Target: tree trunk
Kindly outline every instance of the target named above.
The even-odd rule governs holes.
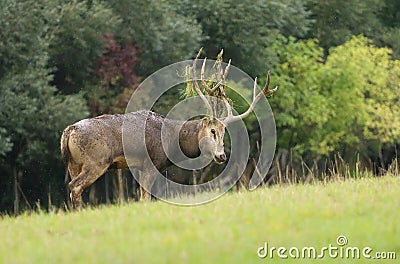
[[[64,183],[66,187],[66,204],[67,208],[72,208],[71,200],[70,197],[69,180],[69,175],[68,166],[66,166],[65,172]]]
[[[386,170],[384,161],[382,148],[382,144],[380,142],[378,151],[379,161],[379,166],[380,168],[378,170],[379,175],[383,175],[384,174]]]
[[[117,170],[118,187],[118,203],[122,203],[125,199],[124,194],[124,190],[122,170],[120,169]]]
[[[19,206],[20,200],[18,188],[18,172],[16,167],[15,164],[13,168],[14,184],[14,215],[17,215],[19,212]]]
[[[98,205],[98,200],[96,196],[97,196],[96,193],[97,189],[96,191],[96,184],[95,186],[94,184],[90,186],[89,195],[89,204],[92,205]]]
[[[110,204],[109,193],[109,179],[107,174],[104,175],[105,179],[105,192],[106,204]]]
[[[140,193],[140,187],[137,180],[140,175],[138,170],[134,170],[133,172],[132,170],[132,192],[133,198],[135,201],[139,201]]]

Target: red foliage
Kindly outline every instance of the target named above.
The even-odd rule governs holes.
[[[123,47],[117,43],[112,33],[102,36],[106,44],[106,49],[102,56],[95,60],[93,64],[95,74],[96,74],[99,79],[100,85],[95,88],[89,95],[89,105],[92,117],[101,114],[118,112],[123,113],[127,103],[133,91],[136,89],[140,82],[140,78],[135,74],[134,69],[139,60],[137,46],[133,43],[128,44]]]
[[[103,36],[103,37],[107,44],[107,48],[105,53],[99,58],[94,62],[94,67],[95,73],[99,76],[101,81],[106,84],[111,88],[116,88],[119,90],[123,90],[125,88],[132,88],[137,84],[139,80],[137,76],[134,71],[134,67],[139,60],[138,54],[138,50],[135,44],[131,43],[122,48],[117,43],[115,39],[113,34],[108,34]]]

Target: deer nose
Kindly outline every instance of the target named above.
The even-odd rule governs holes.
[[[226,161],[226,157],[225,152],[223,155],[222,153],[219,157],[222,162]]]

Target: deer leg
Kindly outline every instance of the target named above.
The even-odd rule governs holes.
[[[82,164],[77,164],[70,162],[68,164],[68,170],[69,176],[71,181],[75,179],[79,174],[81,172]],[[68,208],[71,208],[71,203],[70,196],[71,198],[70,190],[68,182],[69,182],[68,174],[65,175],[66,193],[68,198],[70,198],[67,201]]]
[[[158,172],[153,169],[149,168],[145,168],[140,174],[139,178],[140,192],[140,200],[143,201],[150,201],[151,199],[151,189],[156,178]]]
[[[77,164],[70,162],[68,164],[68,170],[71,180],[75,179],[78,176],[82,169],[82,164]]]
[[[70,192],[70,196],[73,208],[80,210],[82,205],[82,193],[85,188],[89,186],[105,173],[108,168],[108,164],[100,164],[84,164],[81,171],[77,177],[73,179],[69,184]]]

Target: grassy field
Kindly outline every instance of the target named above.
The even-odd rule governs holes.
[[[95,208],[73,213],[41,213],[20,216],[15,218],[6,216],[0,219],[0,263],[269,263],[279,261],[284,263],[297,262],[307,263],[308,261],[291,258],[280,260],[275,250],[272,260],[269,254],[264,260],[258,257],[257,250],[267,242],[269,247],[285,247],[288,251],[292,247],[298,247],[300,251],[305,247],[315,247],[320,255],[320,249],[330,244],[339,248],[354,247],[371,247],[370,255],[374,257],[376,252],[396,252],[397,261],[400,259],[400,177],[387,176],[382,178],[369,178],[354,180],[338,181],[326,184],[276,186],[271,188],[264,188],[251,192],[230,193],[213,202],[201,206],[193,207],[173,206],[162,202],[136,203]],[[325,250],[324,263],[349,263],[348,259],[338,257],[333,260]],[[356,262],[377,263],[392,263],[396,260],[368,260],[362,257]],[[340,234],[347,237],[347,245],[339,247],[336,240]],[[263,249],[259,253],[265,253]]]

